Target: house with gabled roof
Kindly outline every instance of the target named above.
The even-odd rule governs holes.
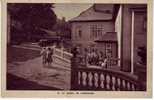
[[[117,56],[117,36],[115,30],[114,22],[115,18],[113,13],[115,9],[114,5],[112,4],[105,5],[101,4],[95,4],[89,8],[81,13],[80,14],[80,15],[70,20],[71,26],[72,27],[71,34],[72,43],[77,46],[81,46],[82,48],[86,48],[90,46],[94,46],[96,48],[100,48],[97,50],[101,50],[104,54],[104,55],[108,57],[112,57],[116,58]]]
[[[72,42],[76,45],[80,45],[83,47],[87,47],[93,45],[100,49],[99,50],[103,51],[106,56],[120,58],[120,62],[119,64],[122,71],[130,72],[134,75],[138,70],[138,62],[144,59],[138,55],[139,48],[147,48],[147,5],[145,4],[95,4],[88,9],[84,11],[78,16],[70,20],[72,27]],[[144,73],[145,73],[146,72],[146,68],[144,68]],[[142,55],[145,57],[146,60],[146,55]],[[146,75],[144,74],[144,78]]]

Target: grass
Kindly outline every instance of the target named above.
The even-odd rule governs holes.
[[[29,81],[20,77],[10,74],[7,74],[7,90],[61,90],[53,87],[44,86],[39,84],[35,82]]]
[[[16,62],[21,62],[26,61],[30,59],[33,59],[40,56],[40,52],[39,51],[27,49],[19,48],[8,46],[7,49],[7,63]]]

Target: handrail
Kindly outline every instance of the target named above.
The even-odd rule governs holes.
[[[62,49],[60,49],[54,48],[53,53],[53,58],[54,58],[53,62],[59,64],[59,65],[64,64],[64,66],[68,67],[72,66],[70,65],[71,63],[71,59],[73,55],[71,53],[67,52]]]
[[[64,51],[61,49],[54,48],[54,53],[53,54],[60,57],[61,58],[63,58],[70,61],[70,60],[72,56],[72,54],[68,52]],[[66,56],[67,56],[67,57],[66,58]]]
[[[104,90],[121,91],[134,91],[139,90],[140,86],[137,77],[121,71],[117,71],[110,69],[106,69],[90,68],[85,67],[81,66],[79,68],[78,64],[75,68],[75,66],[73,67],[72,65],[72,80],[71,78],[72,85],[72,89],[79,90]],[[102,81],[102,77],[103,75],[104,79]],[[103,87],[101,86],[103,83]],[[91,74],[91,78],[90,76]],[[96,77],[97,75],[97,79]],[[97,87],[96,85],[97,83]]]
[[[74,71],[80,71],[91,72],[102,73],[107,74],[114,75],[114,77],[122,78],[122,79],[133,82],[134,84],[138,84],[136,83],[138,79],[135,75],[131,75],[131,74],[125,72],[113,70],[111,69],[104,69],[90,68],[79,67],[77,68],[73,68],[77,70]]]

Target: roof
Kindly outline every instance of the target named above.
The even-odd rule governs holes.
[[[95,40],[95,42],[116,42],[117,40],[117,36],[116,32],[107,32],[107,33],[103,35],[100,39]]]
[[[52,36],[56,36],[58,34],[56,32],[49,30],[41,28],[39,29],[45,32],[49,35]]]
[[[94,4],[94,7],[95,11],[100,12],[112,14],[113,12],[114,7],[113,9],[114,5],[112,4]]]
[[[80,15],[68,21],[71,21],[69,22],[84,21],[99,21],[112,20],[113,5],[109,4],[111,5],[100,4],[102,5],[98,4],[100,5],[95,4],[89,8],[81,13],[80,14]]]

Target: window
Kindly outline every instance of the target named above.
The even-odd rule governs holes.
[[[82,30],[80,29],[82,29],[81,25],[77,25],[79,26],[76,26],[75,37],[76,39],[80,39],[82,36]]]
[[[82,36],[82,31],[80,29],[78,33],[79,37],[80,39]]]
[[[90,38],[92,38],[92,39],[101,37],[103,33],[103,29],[102,25],[96,25],[98,24],[94,25],[91,25],[90,28]]]
[[[112,44],[110,43],[106,43],[105,47],[106,45],[106,51],[105,49],[106,53],[107,58],[108,57],[112,57]]]

